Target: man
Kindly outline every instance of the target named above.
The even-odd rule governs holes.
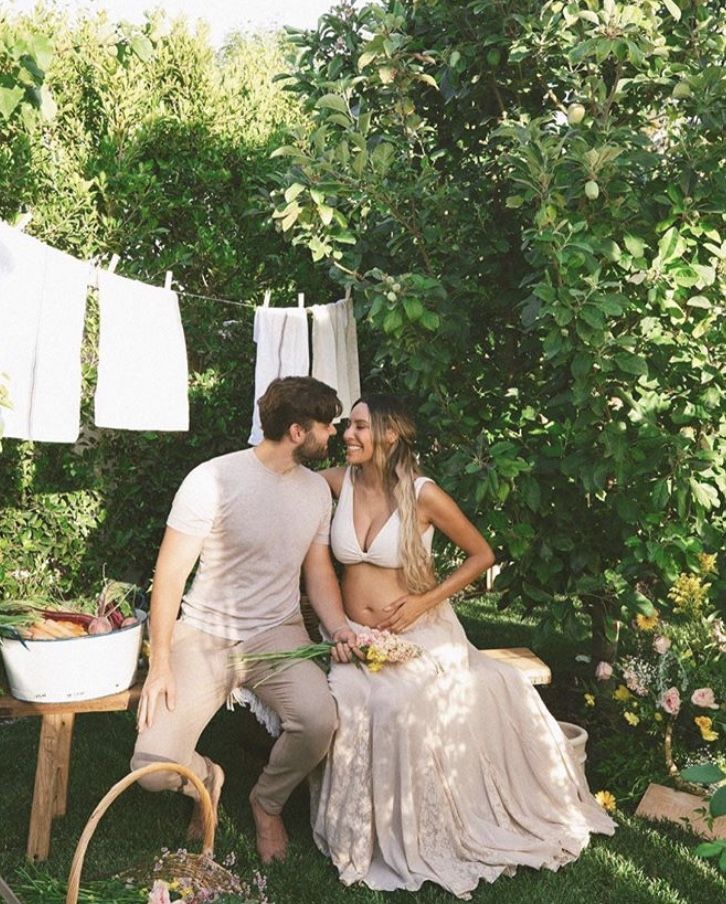
[[[311,605],[336,645],[332,653],[339,661],[349,661],[356,634],[348,627],[328,548],[331,497],[325,480],[300,463],[325,456],[334,418],[342,409],[334,390],[310,377],[290,377],[273,381],[258,403],[264,439],[259,446],[215,458],[198,466],[185,479],[175,497],[155,569],[150,621],[151,663],[138,708],[139,735],[131,764],[133,769],[155,761],[177,761],[191,768],[207,786],[216,811],[224,778],[222,768],[194,750],[202,731],[235,687],[265,679],[254,691],[280,717],[282,732],[250,797],[257,834],[257,848],[263,862],[285,858],[287,837],[280,813],[291,792],[325,756],[336,724],[336,711],[324,674],[313,662],[297,662],[292,668],[276,672],[261,662],[243,673],[231,667],[231,657],[292,649],[309,642],[299,607],[299,583],[301,567]],[[197,791],[173,772],[149,775],[143,784],[148,790],[177,789],[197,800]],[[189,833],[194,838],[201,834],[201,810],[196,802]],[[185,582],[198,558],[200,563],[190,590],[184,595]]]

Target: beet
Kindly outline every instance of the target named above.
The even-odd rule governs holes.
[[[99,635],[111,633],[113,629],[110,619],[104,616],[99,616],[92,619],[88,625],[87,630],[89,635]]]

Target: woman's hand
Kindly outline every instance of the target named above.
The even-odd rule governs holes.
[[[418,594],[408,593],[395,600],[382,610],[387,614],[385,620],[376,625],[379,630],[389,630],[394,633],[400,633],[406,630],[423,614],[432,606],[428,594]]]

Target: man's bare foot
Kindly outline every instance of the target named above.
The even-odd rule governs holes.
[[[209,772],[205,784],[210,795],[214,816],[215,828],[218,820],[218,807],[225,776],[224,772],[218,764],[209,761]],[[204,824],[202,807],[199,801],[195,801],[192,816],[187,831],[187,840],[192,841],[202,841],[204,834]]]
[[[249,798],[256,828],[256,844],[259,855],[263,863],[267,864],[275,860],[284,860],[287,852],[288,838],[281,816],[267,813],[256,799],[253,791]]]

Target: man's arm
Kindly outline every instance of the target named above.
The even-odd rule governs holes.
[[[307,593],[313,608],[328,633],[335,642],[332,655],[337,661],[351,661],[350,648],[355,648],[356,634],[349,626],[343,608],[340,587],[334,570],[328,545],[320,543],[312,543],[303,563],[303,575]]]
[[[137,723],[139,732],[151,725],[158,705],[162,699],[170,711],[175,706],[175,685],[170,663],[171,644],[174,627],[186,581],[201,551],[203,537],[184,534],[172,528],[167,527],[160,549],[155,569],[150,610],[150,631],[151,655],[149,672],[140,697]]]

